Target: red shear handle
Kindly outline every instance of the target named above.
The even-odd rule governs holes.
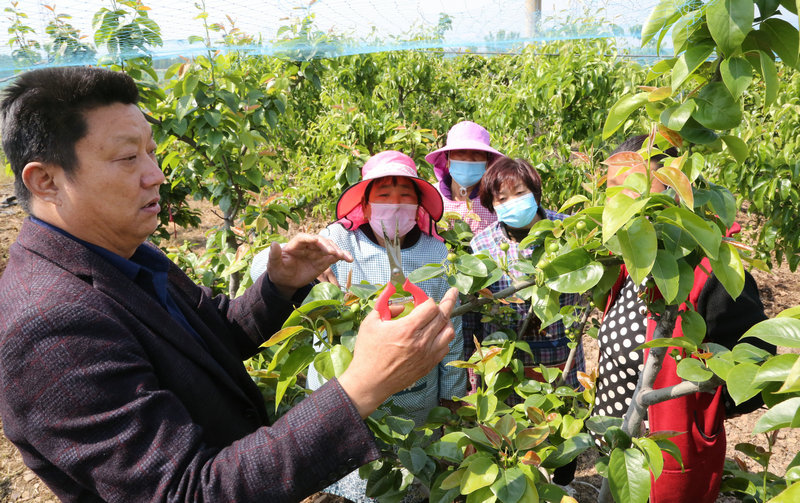
[[[383,291],[379,296],[376,302],[376,309],[378,312],[382,321],[387,321],[391,319],[391,313],[389,307],[389,298],[397,291],[393,283],[389,282],[386,285]]]
[[[389,306],[389,302],[390,298],[396,291],[394,284],[390,282],[386,286],[383,291],[379,296],[376,302],[376,310],[378,311],[381,320],[386,321],[391,320],[392,316]],[[403,289],[411,295],[416,306],[426,301],[428,298],[427,294],[419,287],[406,279],[403,285]]]
[[[427,294],[419,287],[413,283],[407,278],[403,285],[403,289],[407,292],[411,294],[414,300],[414,306],[417,306],[425,302],[428,298]]]

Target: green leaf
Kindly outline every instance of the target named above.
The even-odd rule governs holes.
[[[191,109],[193,104],[191,95],[184,95],[179,98],[176,105],[175,114],[175,118],[179,121],[183,119]]]
[[[769,55],[763,51],[759,51],[762,76],[763,76],[766,88],[764,102],[764,108],[768,107],[776,101],[778,93],[779,85],[777,70],[775,63]]]
[[[200,80],[199,75],[194,73],[190,73],[186,75],[183,81],[183,95],[192,95]]]
[[[564,213],[568,209],[577,204],[582,203],[591,202],[585,195],[580,194],[570,197],[558,210],[559,213]]]
[[[629,273],[635,284],[641,284],[650,272],[655,262],[657,251],[657,239],[654,227],[647,218],[640,216],[631,221],[627,227],[617,232],[619,243],[623,252],[623,257]]]
[[[720,281],[730,296],[734,299],[738,298],[744,288],[745,278],[743,265],[737,250],[729,243],[723,241],[720,245],[719,253],[716,259],[710,259],[711,266],[714,274]]]
[[[602,276],[604,268],[600,263],[592,260],[590,255],[583,248],[579,248],[558,256],[542,268],[547,286],[559,292],[566,293],[582,293],[588,290],[598,283]]]
[[[669,18],[670,18],[678,12],[674,0],[662,0],[654,7],[653,7],[648,18],[643,25],[641,33],[642,47],[646,45],[664,26]]]
[[[619,99],[611,108],[608,113],[603,129],[602,139],[607,139],[618,129],[623,125],[631,113],[648,102],[649,93],[639,93],[635,95],[626,95]]]
[[[651,273],[659,290],[668,304],[672,304],[675,299],[679,289],[679,280],[680,278],[678,265],[674,256],[664,250],[658,249]]]
[[[456,268],[458,271],[471,276],[478,276],[483,277],[487,275],[488,271],[486,265],[479,259],[471,255],[461,255],[456,259],[455,264]]]
[[[523,430],[518,433],[514,440],[515,447],[521,451],[529,450],[543,442],[549,435],[550,431],[548,425],[543,425],[535,427],[530,427]]]
[[[680,131],[684,126],[686,122],[697,107],[693,99],[687,99],[685,102],[671,106],[664,110],[659,119],[664,126],[675,131]]]
[[[447,279],[449,285],[458,289],[459,293],[466,294],[470,293],[473,282],[473,277],[468,275],[461,274],[457,274],[454,276],[448,276]]]
[[[708,368],[721,378],[727,381],[730,371],[735,365],[731,354],[730,352],[725,355],[714,356],[706,361]]]
[[[548,468],[555,468],[559,466],[563,466],[570,462],[583,452],[594,445],[590,435],[584,432],[564,440],[562,443],[557,445],[555,450],[551,452],[543,461],[541,466]]]
[[[281,342],[284,340],[289,338],[300,332],[307,331],[311,331],[301,326],[291,326],[283,328],[273,335],[266,341],[259,346],[262,348],[266,348],[272,346]]]
[[[676,371],[678,376],[685,380],[695,382],[702,382],[706,381],[712,377],[713,373],[707,369],[701,361],[694,358],[684,358],[678,363]]]
[[[397,455],[403,465],[412,473],[416,475],[420,473],[427,464],[429,457],[423,449],[417,446],[413,446],[410,450],[402,448],[398,450]]]
[[[460,463],[463,458],[463,455],[461,449],[456,442],[444,441],[441,440],[434,443],[425,448],[426,451],[430,456],[454,463]],[[455,487],[460,486],[457,483]]]
[[[751,327],[740,339],[747,337],[755,337],[775,345],[793,348],[800,348],[800,319],[783,317],[765,320]]]
[[[717,185],[710,184],[711,188],[709,192],[710,196],[710,203],[712,208],[726,226],[729,227],[733,225],[736,215],[737,210],[736,199],[728,189]]]
[[[690,311],[681,311],[680,314],[683,337],[689,339],[697,346],[701,345],[706,335],[706,325],[702,316],[695,311]]]
[[[440,487],[447,490],[454,488],[459,488],[461,484],[462,479],[467,469],[459,469],[454,471],[445,477],[440,483]]]
[[[741,57],[736,56],[722,60],[720,67],[720,71],[723,81],[733,98],[738,101],[744,92],[749,86],[752,80],[753,74],[753,70],[752,66],[748,61]]]
[[[498,433],[508,438],[512,436],[515,433],[517,426],[516,420],[514,418],[511,414],[505,414],[499,419],[495,425],[495,428]]]
[[[757,422],[753,430],[754,434],[762,433],[783,428],[795,428],[800,427],[800,397],[795,397],[784,401],[770,408]]]
[[[779,388],[778,393],[795,393],[800,391],[800,358],[794,362],[794,364],[780,389]],[[769,360],[766,362],[769,363]]]
[[[650,437],[654,439],[663,453],[668,454],[676,460],[680,465],[683,469],[683,465],[681,452],[677,445],[672,441],[666,438],[658,438],[659,432],[650,433]]]
[[[615,235],[620,228],[633,218],[647,203],[647,199],[641,198],[634,199],[620,192],[607,201],[603,211],[602,220],[602,227],[603,243],[606,243],[611,237]]]
[[[706,4],[706,17],[709,30],[713,38],[725,56],[730,56],[738,51],[748,32],[753,29],[754,13],[754,2],[750,0],[716,0]]]
[[[344,345],[335,345],[328,351],[318,352],[314,360],[314,367],[327,381],[335,377],[340,377],[348,367],[353,357],[352,353]]]
[[[787,380],[793,367],[798,360],[798,355],[789,353],[778,355],[767,360],[759,369],[755,377],[754,382],[760,383],[773,381],[782,383]]]
[[[679,131],[680,135],[686,140],[691,143],[699,144],[703,145],[713,143],[718,139],[718,135],[712,130],[703,126],[693,118],[690,118]]]
[[[714,130],[725,130],[735,128],[742,122],[742,105],[736,101],[723,82],[711,82],[705,86],[695,98],[696,108],[691,117],[705,127]]]
[[[499,472],[499,468],[492,459],[486,456],[477,456],[469,465],[461,480],[460,490],[462,494],[469,494],[484,487],[492,485],[497,478]]]
[[[515,503],[521,499],[525,491],[527,483],[525,473],[517,466],[513,466],[506,470],[501,470],[498,478],[491,486],[492,493],[497,496],[498,500],[504,503]]]
[[[672,73],[671,86],[673,91],[677,91],[687,78],[696,71],[698,67],[708,59],[715,50],[715,44],[708,42],[703,42],[691,47],[684,53],[678,57],[672,69]]]
[[[739,165],[742,165],[746,160],[749,154],[749,150],[745,142],[737,137],[729,135],[725,135],[720,137],[726,145],[729,151]]]
[[[343,298],[343,293],[339,287],[332,283],[322,282],[313,286],[311,290],[303,301],[301,305],[306,305],[312,302],[324,300],[332,300],[341,301]],[[327,304],[318,304],[321,305],[329,305]]]
[[[701,10],[694,10],[684,15],[674,25],[672,30],[673,44],[673,52],[676,54],[683,52],[686,42],[689,37],[698,27],[698,20]]]
[[[678,226],[663,222],[656,222],[654,225],[663,244],[664,250],[674,257],[679,258],[684,257],[691,253],[697,245],[689,233]]]
[[[280,377],[281,380],[291,377],[293,377],[307,368],[311,363],[316,355],[316,352],[311,345],[302,345],[292,350],[281,368]]]
[[[684,337],[678,337],[674,338],[669,337],[665,338],[660,338],[649,341],[640,345],[633,350],[638,351],[645,349],[659,347],[677,347],[685,349],[689,352],[692,352],[697,349],[697,345],[692,342],[691,340]]]
[[[798,33],[797,29],[785,20],[778,18],[769,18],[762,22],[760,26],[760,31],[765,32],[770,43],[770,47],[778,56],[784,64],[797,69],[798,59],[798,52],[800,48]]]
[[[693,192],[691,183],[686,175],[679,169],[672,167],[662,167],[655,171],[654,176],[666,186],[671,187],[676,191],[682,202],[686,205],[688,209],[692,210],[695,205]]]
[[[585,421],[588,430],[597,434],[602,435],[612,426],[621,428],[622,424],[622,418],[613,417],[613,416],[594,415]]]
[[[615,501],[623,501],[631,503],[644,503],[648,500],[651,482],[649,470],[643,453],[633,448],[627,449],[615,449],[611,454],[609,464],[609,485]]]
[[[412,283],[419,283],[439,276],[445,272],[445,268],[440,265],[431,264],[420,267],[410,273],[407,277]]]
[[[758,372],[759,367],[752,363],[740,363],[730,370],[726,382],[729,393],[737,405],[740,404],[758,394],[765,385],[762,383],[755,383],[754,380]]]
[[[204,111],[203,116],[206,121],[210,126],[214,128],[218,127],[220,123],[222,118],[221,114],[218,110],[213,109]]]
[[[735,361],[739,363],[760,363],[771,357],[770,353],[765,350],[744,342],[741,342],[732,348],[731,352]]]
[[[768,503],[795,503],[800,500],[800,482],[796,482],[773,498],[768,501]]]
[[[321,313],[326,313],[332,310],[332,306],[337,306],[341,305],[341,301],[337,299],[332,299],[330,300],[317,300],[302,305],[294,310],[284,323],[284,328],[302,324],[305,316],[318,315]]]
[[[431,487],[430,503],[451,503],[460,493],[459,487],[460,485],[460,477],[464,470],[459,470],[455,472],[446,472],[440,475]],[[444,487],[444,481],[452,478],[453,480],[448,487]]]
[[[691,211],[678,207],[672,207],[661,212],[658,216],[658,220],[665,221],[677,226],[688,232],[689,235],[698,243],[705,253],[711,259],[716,259],[718,255],[722,237],[721,233],[717,227],[706,221]]]
[[[660,476],[663,469],[664,460],[662,452],[658,444],[654,440],[647,438],[634,438],[633,442],[642,450],[646,457],[650,469],[653,473],[654,477],[657,478]]]
[[[795,306],[784,310],[777,314],[777,317],[790,317],[800,319],[800,306]]]

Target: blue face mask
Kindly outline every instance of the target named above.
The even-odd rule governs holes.
[[[523,228],[532,222],[535,217],[538,210],[538,205],[532,193],[526,194],[509,200],[499,205],[494,205],[495,211],[499,220],[511,227],[516,228]]]
[[[463,161],[450,159],[449,172],[452,178],[462,187],[468,188],[478,183],[485,172],[486,168],[486,161]]]

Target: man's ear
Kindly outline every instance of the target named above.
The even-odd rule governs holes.
[[[48,202],[56,206],[61,205],[58,179],[63,178],[63,168],[49,163],[43,163],[38,161],[26,164],[21,173],[23,182],[33,197],[39,200]]]

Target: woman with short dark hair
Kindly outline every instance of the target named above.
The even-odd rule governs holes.
[[[540,174],[524,159],[502,158],[495,162],[484,174],[479,191],[481,203],[488,209],[496,213],[498,220],[471,239],[471,247],[477,253],[486,253],[496,260],[507,258],[509,274],[517,273],[511,266],[522,258],[531,257],[533,248],[520,249],[519,245],[534,224],[542,219],[561,220],[566,216],[540,207],[542,190]],[[533,357],[525,353],[519,354],[526,368],[526,375],[532,378],[538,377],[534,369],[540,364],[564,368],[570,349],[563,322],[558,321],[544,328],[536,317],[530,320],[524,333],[518,335],[529,312],[530,304],[526,303],[512,304],[517,314],[501,326],[494,324],[484,324],[483,337],[500,329],[517,335],[517,339],[528,343],[533,353]],[[579,339],[573,365],[565,377],[567,385],[578,387],[577,372],[585,370],[583,349]],[[494,293],[511,286],[512,277],[505,275],[490,287]],[[560,306],[579,305],[579,296],[575,294],[561,294]]]

